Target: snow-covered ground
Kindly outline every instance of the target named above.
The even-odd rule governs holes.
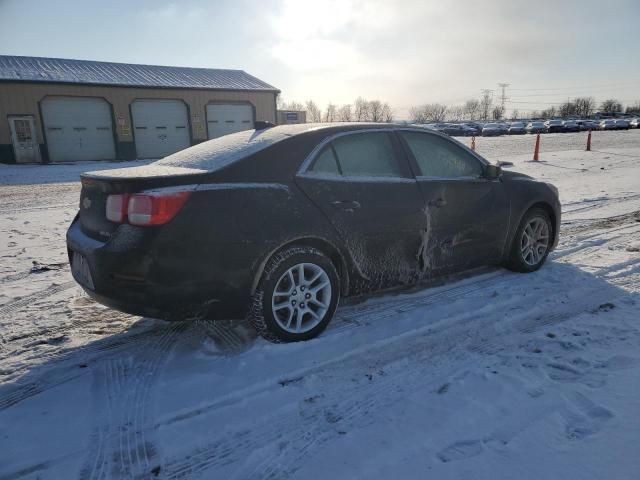
[[[122,163],[0,168],[0,479],[54,478],[351,479],[423,478],[490,479],[636,479],[640,465],[640,131],[594,133],[594,152],[583,152],[586,134],[543,135],[540,163],[532,163],[533,136],[478,139],[478,150],[490,159],[515,161],[514,169],[551,181],[559,187],[564,210],[560,245],[546,266],[535,274],[519,275],[496,268],[438,286],[344,304],[326,333],[314,341],[274,346],[258,338],[244,322],[167,323],[113,312],[89,300],[72,281],[66,261],[64,231],[76,213],[79,171],[122,167]]]

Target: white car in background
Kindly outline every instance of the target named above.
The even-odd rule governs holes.
[[[640,125],[640,118],[632,118],[630,122],[630,128],[638,128]]]
[[[605,119],[600,121],[600,123],[598,127],[599,130],[615,130],[617,127],[614,119]]]

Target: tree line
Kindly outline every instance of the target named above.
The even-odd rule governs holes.
[[[469,99],[464,104],[451,106],[439,103],[429,103],[418,106],[412,107],[409,112],[410,121],[416,123],[441,122],[446,121],[503,120],[507,116],[504,108],[500,105],[496,105],[490,93],[486,92],[478,99]],[[531,118],[550,118],[558,116],[565,117],[573,115],[587,118],[596,112],[597,103],[593,97],[577,97],[558,106],[552,106],[547,109],[530,111],[527,116]],[[623,112],[623,105],[617,99],[607,99],[601,103],[598,111],[605,114],[610,114]],[[627,106],[625,113],[640,113],[640,100]],[[511,119],[520,119],[520,112],[515,108],[511,114]]]
[[[392,122],[394,119],[393,110],[387,102],[383,102],[379,100],[368,100],[362,97],[358,97],[352,104],[348,104],[338,105],[331,102],[323,109],[318,106],[313,100],[309,100],[304,103],[293,101],[288,103],[278,98],[278,109],[282,110],[301,111],[306,111],[307,122],[313,123],[336,122]]]

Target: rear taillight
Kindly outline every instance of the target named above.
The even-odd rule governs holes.
[[[106,218],[111,221],[116,223],[120,223],[124,222],[127,214],[128,202],[129,194],[119,194],[117,195],[110,195],[107,197],[106,208]]]
[[[149,226],[165,224],[175,216],[192,193],[188,191],[186,192],[160,193],[136,194],[128,194],[108,195],[106,205],[106,218],[110,221],[117,223],[124,223],[127,219],[130,224],[141,226]]]
[[[145,226],[161,225],[170,221],[180,210],[191,194],[189,190],[188,192],[158,193],[138,194],[134,194],[129,197],[127,213],[129,223],[134,225]]]

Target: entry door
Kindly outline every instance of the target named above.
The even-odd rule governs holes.
[[[157,99],[145,99],[132,102],[131,109],[135,139],[137,158],[161,158],[189,147],[190,143],[189,125],[187,107],[181,100]]]
[[[316,157],[309,171],[299,176],[296,181],[332,224],[343,241],[358,269],[362,280],[350,285],[358,292],[379,289],[401,284],[413,284],[420,277],[422,266],[420,262],[426,219],[422,211],[423,202],[417,182],[408,176],[403,166],[404,158],[399,158],[390,136],[387,132],[353,133],[339,137],[325,147]]]
[[[432,133],[401,130],[400,135],[411,154],[416,174],[425,202],[424,210],[429,222],[429,231],[426,251],[432,262],[435,273],[447,273],[494,263],[500,261],[507,234],[510,205],[502,181],[484,178],[484,164],[455,141]]]
[[[206,109],[207,117],[208,138],[213,139],[224,135],[254,128],[253,107],[247,104],[209,104]]]
[[[13,147],[17,163],[40,163],[41,161],[39,146],[36,137],[34,120],[32,116],[9,117],[9,123]]]

